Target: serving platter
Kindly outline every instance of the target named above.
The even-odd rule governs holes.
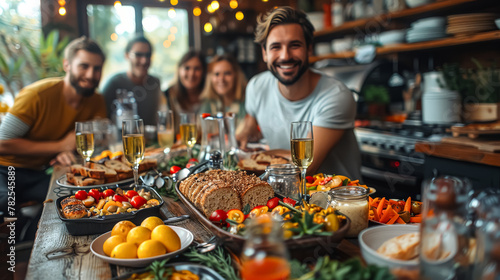
[[[181,227],[175,226],[168,226],[176,232],[179,237],[181,241],[181,247],[179,250],[154,257],[138,259],[120,259],[108,257],[103,250],[103,245],[106,240],[111,236],[111,231],[104,233],[92,241],[90,248],[94,255],[102,260],[112,264],[131,267],[143,267],[148,265],[157,260],[161,260],[166,258],[170,258],[182,253],[190,246],[194,239],[193,234],[188,230]]]
[[[304,254],[305,251],[319,255],[324,254],[336,247],[340,241],[344,238],[350,226],[350,220],[347,216],[345,221],[337,231],[327,236],[309,236],[295,239],[293,238],[285,240],[284,242],[293,257],[300,259],[304,258],[308,254]],[[179,187],[182,180],[175,185],[175,187],[180,199],[187,207],[192,214],[209,230],[221,240],[223,245],[228,248],[233,252],[238,255],[240,254],[246,239],[242,236],[230,233],[220,228],[214,224],[199,210],[180,192]]]
[[[129,183],[134,181],[134,177],[130,178],[119,181],[108,183],[95,185],[85,186],[76,186],[67,182],[66,174],[65,174],[56,180],[56,184],[60,186],[61,187],[70,189],[75,190],[89,190],[94,188],[105,187],[123,185],[121,184]]]

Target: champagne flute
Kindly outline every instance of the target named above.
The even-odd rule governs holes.
[[[88,161],[90,161],[90,158],[94,151],[94,138],[93,127],[92,122],[76,122],[75,125],[76,142],[77,152],[82,156],[83,160],[84,166],[86,166]]]
[[[122,137],[124,154],[126,159],[133,167],[134,181],[136,188],[138,185],[138,168],[140,164],[144,158],[145,142],[144,131],[144,124],[142,119],[130,119],[128,120],[123,120],[122,125]]]
[[[313,161],[313,148],[314,144],[313,135],[312,123],[309,121],[300,121],[298,122],[291,122],[291,132],[290,136],[291,142],[291,154],[293,163],[300,169],[301,173],[301,185],[299,189],[299,201],[306,199],[306,172],[308,167]]]
[[[182,141],[188,148],[188,157],[192,159],[192,149],[196,143],[197,136],[196,123],[196,114],[194,113],[180,113],[180,132]]]
[[[157,114],[158,119],[157,120],[157,130],[158,142],[160,147],[164,148],[164,153],[167,154],[169,153],[172,146],[173,146],[175,133],[174,132],[174,127],[173,112],[170,110],[166,111],[158,111]]]

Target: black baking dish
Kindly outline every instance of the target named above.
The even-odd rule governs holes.
[[[145,186],[135,189],[138,191],[144,189],[151,192],[153,198],[157,199],[160,203],[159,205],[127,213],[115,214],[103,216],[95,216],[87,218],[75,219],[67,219],[62,215],[61,202],[64,199],[71,196],[71,195],[60,197],[56,200],[56,209],[60,219],[63,221],[69,233],[74,236],[83,235],[101,234],[110,231],[116,223],[122,220],[129,220],[135,224],[138,225],[146,218],[150,216],[158,216],[160,207],[162,206],[164,202],[161,196],[152,188]],[[133,188],[128,187],[121,187],[125,191]],[[116,189],[115,187],[110,189]]]

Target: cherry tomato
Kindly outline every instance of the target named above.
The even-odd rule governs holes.
[[[315,179],[314,177],[310,176],[306,176],[306,180],[308,184],[309,182],[309,184],[314,183]]]
[[[224,210],[218,209],[220,210],[214,210],[216,211],[212,212],[211,216],[209,217],[210,221],[216,224],[222,224],[228,218],[227,214]]]
[[[113,196],[115,194],[114,190],[110,189],[108,189],[102,192],[105,198],[106,197]]]
[[[88,193],[88,195],[92,196],[96,201],[99,201],[101,197],[101,192],[97,189],[91,189]]]
[[[174,174],[181,170],[182,168],[178,166],[172,166],[169,171],[170,171],[170,174]]]
[[[84,200],[87,199],[88,195],[86,191],[82,190],[75,192],[75,198],[80,200]]]
[[[125,194],[125,196],[129,198],[129,199],[133,198],[133,197],[138,195],[138,193],[134,190],[128,190]]]
[[[128,198],[125,197],[125,196],[117,194],[116,193],[113,197],[113,200],[119,202],[128,202]]]
[[[197,163],[199,162],[196,158],[192,158],[190,159],[189,159],[188,163],[194,163],[192,162]]]
[[[138,209],[142,206],[147,203],[147,200],[144,198],[138,195],[136,196],[134,196],[130,201],[130,202],[134,208]]]
[[[278,207],[279,203],[280,199],[278,197],[274,197],[269,200],[268,199],[267,206],[269,209],[274,209],[277,205]]]
[[[241,223],[244,221],[245,217],[245,216],[241,210],[237,209],[233,209],[227,212],[227,218],[231,220],[238,222],[236,223]]]
[[[186,166],[186,168],[190,168],[197,165],[196,163],[188,163]]]
[[[269,208],[266,206],[256,206],[250,211],[249,216],[253,217],[257,217],[268,212]]]
[[[210,117],[212,115],[209,113],[202,113],[201,116],[203,119],[207,117]]]

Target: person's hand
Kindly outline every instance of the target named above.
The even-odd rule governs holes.
[[[51,160],[50,165],[60,164],[65,166],[69,166],[74,163],[76,162],[75,156],[74,156],[73,152],[67,151],[65,152],[59,153],[55,158]]]

